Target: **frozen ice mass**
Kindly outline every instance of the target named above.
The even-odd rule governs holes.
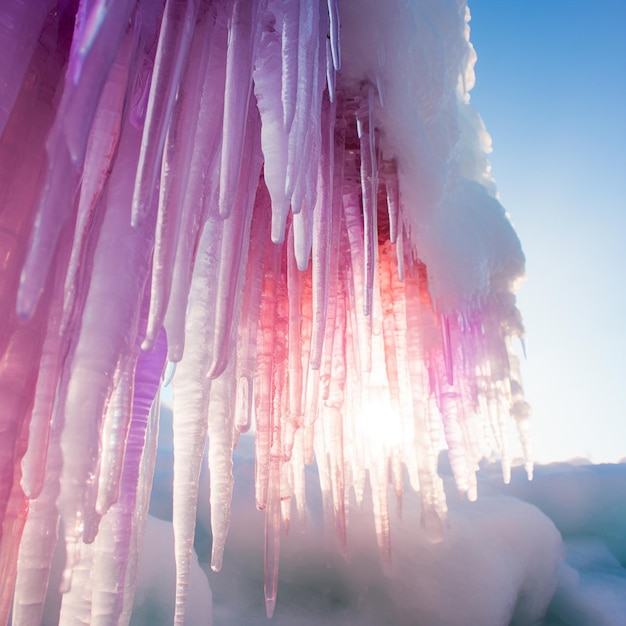
[[[469,38],[469,10],[464,0],[324,0],[3,0],[0,14],[0,624],[254,624],[273,618],[277,624],[536,624],[552,613],[556,624],[625,624],[623,507],[604,511],[608,528],[593,529],[583,511],[581,526],[568,541],[568,507],[585,506],[566,494],[577,481],[576,467],[553,489],[564,494],[566,508],[550,511],[550,470],[533,488],[525,486],[533,471],[528,405],[524,400],[519,360],[524,331],[513,293],[524,274],[524,255],[489,172],[490,138],[470,101],[476,56]],[[602,492],[600,476],[592,471],[590,493]],[[624,493],[620,465],[610,484]],[[521,466],[512,464],[516,440],[521,451]]]

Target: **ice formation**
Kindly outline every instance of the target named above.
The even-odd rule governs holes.
[[[265,511],[265,593],[268,616],[273,613],[277,591],[281,528],[289,528],[292,498],[299,518],[304,516],[304,465],[317,462],[327,520],[345,552],[348,522],[345,503],[371,489],[378,546],[385,568],[391,563],[388,486],[400,500],[405,480],[422,495],[422,523],[434,541],[442,537],[447,508],[435,456],[445,441],[459,492],[475,499],[477,461],[499,449],[506,480],[509,473],[508,428],[514,417],[530,469],[528,415],[512,341],[523,332],[513,293],[525,265],[519,242],[497,197],[485,158],[490,140],[469,101],[475,55],[469,42],[468,11],[464,0],[416,0],[412,3],[347,0],[6,0],[0,7],[0,251],[0,405],[0,542],[0,625],[7,622],[13,601],[13,625],[39,624],[55,545],[60,541],[66,552],[59,623],[126,624],[129,620],[155,455],[158,393],[167,360],[177,363],[174,379],[174,547],[177,575],[175,624],[184,622],[202,456],[208,436],[213,569],[219,570],[227,538],[233,484],[231,455],[240,433],[255,429],[255,505]]]

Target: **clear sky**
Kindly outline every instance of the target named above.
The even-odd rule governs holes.
[[[493,138],[492,168],[504,206],[510,213],[526,254],[528,279],[517,296],[526,323],[528,355],[523,371],[528,399],[534,410],[537,461],[588,455],[594,462],[615,461],[626,454],[626,0],[468,0],[472,16],[470,37],[478,55],[477,82],[471,98]]]

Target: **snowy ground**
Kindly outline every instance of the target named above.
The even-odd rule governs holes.
[[[309,514],[306,529],[294,527],[282,538],[279,592],[273,623],[277,626],[351,625],[496,626],[516,625],[573,626],[625,626],[626,618],[626,465],[591,465],[580,462],[536,467],[534,482],[528,482],[521,468],[515,470],[510,486],[503,486],[498,468],[490,465],[481,471],[478,503],[459,502],[449,482],[449,525],[443,543],[429,543],[420,527],[418,497],[408,492],[404,498],[402,519],[392,518],[393,572],[385,576],[379,563],[370,514],[350,510],[350,562],[346,562],[324,534],[319,493],[312,470],[308,496]],[[250,441],[242,440],[235,461],[236,488],[231,529],[222,572],[215,574],[209,570],[210,546],[208,506],[199,506],[196,545],[199,563],[192,576],[190,624],[211,624],[206,609],[213,598],[213,623],[217,626],[267,624],[263,598],[263,514],[255,510],[252,486],[253,464]],[[172,553],[171,525],[152,520],[144,553],[143,575],[133,625],[171,623],[174,575]],[[169,514],[171,444],[166,421],[163,425],[152,512],[166,520]],[[444,457],[440,472],[446,473]]]

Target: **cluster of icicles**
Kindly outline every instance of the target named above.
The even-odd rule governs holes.
[[[341,81],[340,8],[336,1],[294,0],[6,0],[0,8],[0,131],[0,520],[0,624],[6,623],[13,600],[13,626],[40,624],[56,543],[63,542],[66,554],[59,623],[128,624],[156,452],[159,392],[167,361],[178,362],[174,380],[174,513],[177,624],[183,624],[201,461],[208,436],[213,570],[220,570],[229,525],[233,450],[241,432],[254,430],[256,506],[266,511],[265,590],[268,616],[276,602],[281,527],[289,525],[292,498],[298,516],[305,518],[304,465],[317,463],[327,517],[346,551],[348,502],[371,498],[382,563],[391,564],[388,483],[400,498],[405,480],[422,495],[424,528],[435,538],[441,535],[447,510],[436,458],[444,438],[459,491],[475,499],[477,462],[498,447],[507,473],[507,428],[513,412],[526,445],[526,409],[510,341],[521,330],[511,294],[506,289],[454,310],[440,310],[430,297],[427,266],[418,257],[398,174],[402,164],[380,147],[377,113],[384,105],[374,81]]]

